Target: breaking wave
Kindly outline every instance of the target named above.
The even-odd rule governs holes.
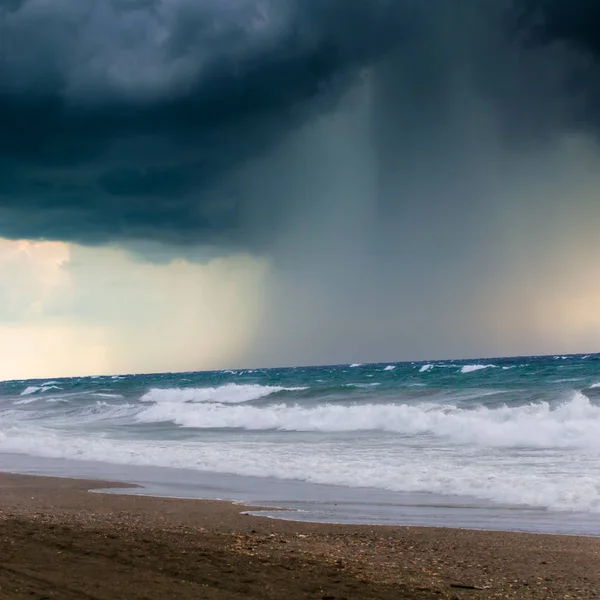
[[[147,423],[170,422],[184,428],[217,429],[273,430],[305,432],[342,432],[379,431],[410,436],[427,436],[455,444],[474,444],[487,447],[550,448],[575,448],[600,450],[600,407],[593,405],[587,397],[578,391],[570,401],[554,406],[546,402],[521,406],[489,408],[482,406],[472,409],[440,404],[362,404],[350,405],[328,404],[309,407],[274,404],[262,407],[245,405],[229,406],[214,404],[199,405],[174,403],[157,403],[136,414],[136,421]]]
[[[478,450],[477,456],[485,456],[485,460],[458,460],[455,454],[436,451],[436,446],[398,446],[393,444],[381,449],[361,447],[354,438],[345,446],[334,440],[320,445],[317,453],[313,443],[286,442],[280,439],[273,443],[257,444],[255,440],[234,442],[230,437],[208,443],[200,439],[187,441],[107,438],[100,434],[65,435],[47,428],[25,429],[19,426],[6,428],[0,434],[0,450],[47,457],[110,462],[116,464],[159,466],[358,487],[368,487],[398,491],[430,492],[440,494],[466,494],[503,503],[544,507],[559,510],[579,510],[600,512],[600,487],[593,471],[598,462],[596,454],[572,463],[567,456],[550,471],[542,465],[524,471],[518,462],[507,460],[507,455],[490,450]],[[600,409],[591,405],[583,395],[576,395],[571,401],[552,409],[544,404],[522,407],[518,410],[472,411],[471,421],[466,421],[466,411],[442,411],[434,406],[418,415],[403,407],[391,407],[391,414],[398,416],[403,410],[414,430],[449,432],[456,440],[464,441],[460,432],[466,423],[485,427],[478,441],[486,444],[492,440],[504,445],[500,437],[509,436],[511,444],[535,446],[569,444],[599,450]],[[319,428],[327,421],[331,429],[339,412],[326,413],[321,407],[311,413],[314,424],[320,419]],[[247,406],[221,406],[221,414],[255,416],[257,410]],[[307,423],[306,415],[275,407],[282,419],[300,419]],[[194,406],[205,415],[219,407],[212,405],[201,404]],[[100,404],[94,409],[100,414],[107,415],[116,408]],[[346,418],[355,407],[343,407]],[[374,417],[380,408],[368,407]],[[585,422],[591,426],[587,434],[583,429]]]
[[[486,369],[491,368],[495,368],[496,366],[495,365],[483,364],[477,364],[473,365],[465,365],[461,368],[460,372],[463,374],[466,374]]]
[[[142,396],[141,401],[165,404],[200,403],[234,404],[254,401],[284,391],[299,391],[307,388],[297,387],[288,388],[277,386],[267,386],[255,384],[241,385],[232,383],[217,387],[197,388],[180,388],[152,389]]]
[[[29,386],[24,389],[20,395],[25,396],[39,393],[43,393],[55,389],[62,389],[58,386],[53,384],[57,382],[49,382],[39,386]]]

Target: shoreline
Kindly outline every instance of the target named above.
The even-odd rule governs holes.
[[[27,598],[76,600],[187,598],[325,599],[442,598],[599,598],[600,538],[426,527],[317,524],[241,513],[259,507],[214,500],[179,499],[131,494],[101,493],[101,489],[128,488],[124,483],[0,473],[0,597],[9,600]]]
[[[301,519],[288,518],[281,516],[277,516],[277,513],[286,513],[290,515],[303,513],[302,509],[271,505],[256,504],[242,500],[222,498],[180,496],[165,494],[155,494],[151,492],[142,492],[138,494],[129,490],[137,489],[148,490],[144,485],[126,482],[122,484],[116,483],[104,488],[94,488],[87,490],[91,493],[101,493],[134,495],[151,498],[166,498],[178,500],[191,500],[225,502],[244,508],[242,514],[256,517],[320,525],[379,527],[399,527],[445,529],[452,529],[466,531],[493,532],[536,535],[560,536],[569,537],[600,539],[600,533],[575,533],[569,532],[514,529],[507,528],[503,529],[480,527],[451,525],[443,526],[424,524],[402,523],[355,522],[345,521]],[[89,480],[89,478],[81,477],[57,476],[60,478]],[[555,516],[559,517],[561,513],[556,511]],[[4,472],[0,467],[0,473]],[[47,475],[35,475],[42,477]]]
[[[256,484],[243,491],[244,485],[241,480],[256,480],[252,477],[205,472],[206,484],[196,481],[193,493],[178,494],[170,490],[170,484],[157,486],[156,473],[147,472],[140,477],[136,469],[118,473],[116,480],[113,469],[96,472],[97,468],[87,468],[73,473],[72,469],[56,468],[33,469],[20,467],[9,469],[10,460],[0,465],[0,472],[45,477],[51,477],[102,482],[116,482],[103,487],[90,488],[91,493],[125,494],[149,498],[164,498],[187,500],[221,501],[250,508],[247,513],[258,517],[328,525],[355,525],[385,527],[450,528],[471,531],[483,531],[600,538],[600,520],[588,515],[537,510],[530,514],[525,510],[518,511],[519,515],[515,518],[513,513],[494,514],[494,506],[489,507],[486,517],[473,519],[462,513],[458,522],[453,514],[443,514],[432,517],[424,513],[416,518],[411,509],[420,505],[425,511],[432,506],[422,497],[423,505],[413,504],[420,499],[411,499],[408,504],[401,503],[396,506],[409,511],[394,518],[381,520],[376,515],[369,521],[364,512],[358,512],[361,518],[355,519],[351,512],[338,520],[332,517],[337,511],[337,502],[343,505],[354,500],[344,495],[350,490],[361,492],[361,488],[346,488],[342,486],[323,486],[323,497],[320,490],[313,491],[306,508],[306,499],[301,488],[296,490],[303,499],[297,502],[293,500],[295,496],[286,491],[287,498],[280,498],[281,502],[265,500],[265,494],[278,496],[278,490],[261,488],[257,499]],[[377,498],[362,490],[357,506],[363,503],[368,506],[374,499],[377,506]],[[318,516],[323,509],[329,516],[325,518]],[[472,508],[457,506],[468,514]],[[214,492],[217,488],[226,493],[222,496]],[[181,481],[174,480],[170,483],[177,487]],[[234,481],[223,480],[221,476],[234,478]],[[525,525],[528,516],[534,517]],[[374,489],[376,496],[381,491]]]
[[[109,479],[80,476],[33,474],[16,471],[6,471],[0,468],[0,491],[2,487],[2,477],[7,476],[18,478],[22,477],[34,479],[72,482],[74,488],[81,490],[80,482],[88,493],[93,494],[120,496],[126,496],[159,500],[210,503],[221,503],[239,508],[239,515],[308,525],[341,527],[384,528],[393,529],[398,528],[451,530],[468,532],[499,533],[522,535],[569,537],[600,540],[600,534],[550,532],[507,529],[497,529],[481,527],[457,526],[416,525],[405,523],[361,523],[292,519],[277,517],[276,513],[285,513],[292,514],[300,511],[300,509],[258,504],[234,499],[202,497],[179,496],[164,494],[154,494],[150,492],[136,493],[128,490],[149,490],[142,484],[133,483],[126,481],[114,481]],[[0,514],[2,503],[0,499]]]

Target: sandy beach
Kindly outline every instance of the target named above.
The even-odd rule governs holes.
[[[0,474],[0,599],[115,600],[209,598],[219,599],[264,598],[281,599],[312,598],[336,600],[407,598],[592,598],[600,596],[600,539],[427,528],[349,526],[297,523],[240,514],[246,509],[226,502],[153,498],[140,496],[91,493],[90,489],[112,486],[104,482]]]

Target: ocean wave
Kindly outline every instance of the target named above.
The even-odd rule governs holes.
[[[40,399],[37,397],[31,397],[31,395],[26,395],[28,396],[24,398],[13,403],[15,406],[20,405],[25,405],[34,403],[38,401]]]
[[[486,369],[491,368],[496,368],[496,365],[484,364],[475,364],[471,365],[463,365],[459,373],[466,374]]]
[[[420,367],[419,372],[422,373],[432,370],[434,367],[434,365],[432,364],[425,364]]]
[[[570,401],[554,406],[544,402],[514,407],[502,406],[493,408],[481,407],[467,409],[445,404],[391,404],[321,405],[312,407],[292,406],[280,404],[263,407],[243,405],[229,406],[214,404],[199,405],[170,403],[156,404],[138,413],[135,418],[140,422],[170,422],[183,428],[218,429],[272,430],[304,432],[342,432],[379,431],[410,436],[427,436],[454,444],[510,448],[575,448],[600,450],[600,407],[595,406],[581,392],[576,392]]]
[[[308,388],[302,387],[295,387],[267,386],[255,384],[242,385],[232,383],[217,387],[197,388],[155,388],[150,390],[142,396],[141,401],[164,404],[201,403],[235,404],[253,401],[284,391],[300,391]]]
[[[36,393],[41,390],[41,386],[28,386],[22,391],[20,395],[24,396]]]
[[[135,415],[139,410],[139,405],[131,403],[123,403],[115,404],[97,400],[94,404],[88,405],[78,410],[73,419],[78,425],[89,423],[123,421],[130,424]]]
[[[396,366],[394,365],[388,365],[382,370],[387,371],[392,371],[396,369]]]
[[[22,396],[25,396],[38,393],[43,393],[49,391],[53,389],[61,389],[59,386],[53,385],[51,381],[50,384],[44,384],[40,386],[29,386],[19,394]]]
[[[379,382],[375,382],[371,383],[350,383],[342,384],[342,387],[347,388],[347,387],[354,388],[365,389],[377,387],[381,385],[381,383]]]
[[[558,510],[600,512],[600,485],[596,476],[586,474],[598,467],[597,461],[588,463],[563,461],[560,467],[552,469],[523,470],[518,464],[491,453],[486,455],[485,460],[457,460],[456,455],[430,451],[426,448],[403,448],[400,454],[387,451],[356,449],[351,445],[342,453],[337,444],[322,445],[316,453],[313,444],[280,443],[268,444],[223,442],[213,443],[111,439],[97,434],[65,436],[47,429],[21,429],[13,427],[0,433],[0,451],[46,457],[107,462],[115,464],[140,465],[186,469],[356,487],[376,488],[402,492],[425,492],[476,497],[507,504],[536,506]]]

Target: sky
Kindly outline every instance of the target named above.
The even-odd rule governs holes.
[[[600,4],[591,0],[449,0],[429,3],[412,0],[35,0],[11,0],[0,7],[0,379],[114,373],[599,351],[600,343],[600,251]]]

